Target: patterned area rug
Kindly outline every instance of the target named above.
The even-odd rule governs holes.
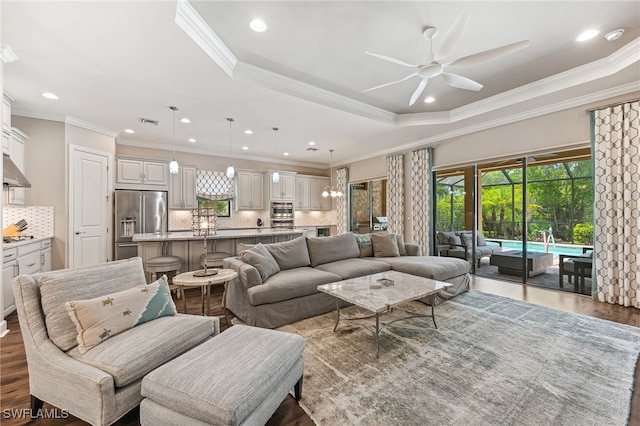
[[[437,331],[428,317],[396,323],[383,332],[380,343],[380,359],[376,360],[374,334],[359,325],[372,326],[375,319],[342,321],[334,334],[335,312],[297,322],[280,328],[303,336],[306,340],[303,396],[300,404],[317,425],[546,425],[623,425],[627,424],[636,361],[640,352],[640,329],[594,318],[564,312],[479,292],[470,291],[436,307]],[[412,301],[407,308],[429,314],[430,307]],[[401,315],[396,309],[388,318]],[[347,309],[355,314],[355,307]]]

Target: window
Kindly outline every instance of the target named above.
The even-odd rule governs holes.
[[[199,208],[215,208],[219,217],[231,217],[231,201],[234,197],[234,179],[229,179],[224,172],[201,170],[197,170],[196,187]]]

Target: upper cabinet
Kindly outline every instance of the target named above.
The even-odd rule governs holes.
[[[11,101],[4,95],[2,101],[1,109],[2,121],[2,141],[3,153],[10,154],[11,125]]]
[[[296,185],[296,189],[295,206],[296,210],[310,210],[310,192],[311,178],[308,176],[297,175],[295,179]]]
[[[169,178],[168,163],[155,160],[124,158],[117,158],[117,170],[116,189],[139,189],[162,190],[167,190],[169,185]]]
[[[295,182],[296,172],[284,172],[278,171],[280,177],[279,182],[273,182],[273,178],[272,178],[274,171],[269,171],[265,173],[265,180],[266,178],[265,186],[269,195],[270,201],[287,201],[294,202],[296,195],[296,186]]]
[[[263,193],[263,172],[241,170],[237,170],[235,178],[236,187],[235,194],[235,210],[264,210]]]
[[[10,133],[8,154],[13,162],[22,173],[25,173],[25,147],[28,137],[23,132],[16,128],[12,128]],[[25,188],[17,187],[10,187],[5,193],[5,202],[8,204],[21,205],[25,205]]]
[[[170,174],[169,195],[169,209],[193,209],[197,208],[196,189],[196,168],[189,166],[180,166],[177,174]]]
[[[310,210],[322,210],[327,211],[332,209],[332,202],[330,197],[323,197],[322,193],[326,187],[330,185],[330,179],[328,178],[314,176],[310,178]]]

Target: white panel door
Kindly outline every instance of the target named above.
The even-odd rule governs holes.
[[[69,179],[71,186],[70,209],[72,213],[70,230],[72,231],[72,246],[70,252],[70,267],[76,267],[105,262],[108,260],[108,236],[110,204],[109,189],[109,174],[108,170],[109,158],[107,153],[88,152],[79,147],[76,149],[70,148],[71,166]]]

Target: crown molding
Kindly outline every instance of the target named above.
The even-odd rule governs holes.
[[[433,147],[436,143],[473,133],[533,118],[551,113],[576,107],[580,107],[591,103],[626,94],[636,92],[640,89],[640,80],[612,88],[547,105],[543,107],[533,109],[520,113],[511,115],[469,126],[443,133],[430,137],[420,139],[404,144],[351,159],[351,163],[385,155],[396,154],[401,151],[409,151],[418,148]]]
[[[39,119],[51,121],[61,122],[65,122],[65,115],[61,114],[55,114],[36,112],[28,110],[15,109],[12,105],[12,115],[29,118]]]
[[[350,98],[274,72],[256,66],[245,62],[239,61],[235,69],[234,79],[250,81],[281,93],[285,93],[293,96],[337,109],[382,122],[392,124],[396,121],[396,114]]]
[[[65,116],[64,123],[88,130],[103,134],[110,137],[115,138],[118,134],[118,132],[115,132],[109,129],[104,128],[89,122],[84,121],[71,116]]]
[[[228,76],[233,78],[234,70],[238,61],[232,52],[207,24],[187,0],[178,0],[177,3],[175,21],[196,44],[210,57],[215,61],[218,65]]]

